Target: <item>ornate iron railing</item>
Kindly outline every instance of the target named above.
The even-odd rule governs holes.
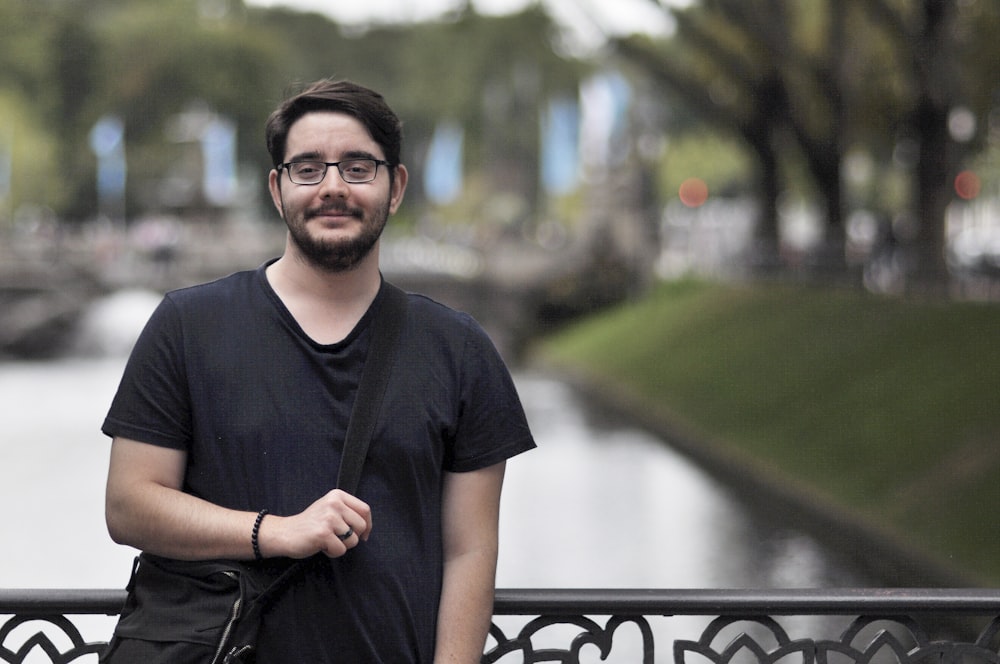
[[[497,591],[494,621],[483,662],[517,663],[604,661],[734,664],[739,663],[775,664],[781,660],[796,664],[1000,664],[1000,590],[969,589],[658,590],[508,590]],[[0,590],[0,661],[15,664],[49,661],[53,664],[94,661],[105,644],[102,639],[87,641],[68,616],[116,615],[125,600],[122,590]]]

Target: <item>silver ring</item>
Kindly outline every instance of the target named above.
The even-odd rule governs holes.
[[[338,539],[342,541],[346,541],[349,538],[354,534],[353,528],[349,526],[348,530],[344,533],[340,535],[337,535]]]

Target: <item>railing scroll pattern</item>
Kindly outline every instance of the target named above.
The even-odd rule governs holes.
[[[77,628],[68,618],[62,615],[50,616],[14,616],[0,628],[0,661],[16,664],[22,664],[28,661],[28,657],[37,649],[44,653],[53,664],[69,664],[91,654],[100,654],[106,646],[106,642],[86,642]],[[70,642],[70,648],[57,645],[45,630],[40,629],[18,645],[16,651],[6,647],[12,635],[19,627],[37,622],[57,630]]]
[[[876,661],[894,662],[900,664],[957,663],[974,664],[979,662],[994,664],[998,661],[996,648],[989,648],[989,642],[996,631],[998,620],[994,618],[976,641],[971,643],[952,640],[932,640],[913,619],[904,616],[895,618],[885,617],[880,618],[862,617],[854,620],[838,640],[790,639],[784,629],[770,617],[749,620],[767,628],[776,645],[767,650],[759,637],[751,637],[745,631],[720,650],[713,640],[723,629],[739,621],[732,618],[717,618],[697,641],[676,640],[674,644],[673,655],[675,664],[687,664],[708,661],[720,664],[739,661],[739,655],[748,655],[759,664],[771,664],[781,661],[826,664],[834,662],[849,662],[864,664]],[[859,639],[864,629],[877,623],[881,624],[871,639]]]
[[[684,664],[968,664],[1000,664],[1000,590],[859,589],[809,590],[498,590],[493,623],[483,663],[539,663],[580,664],[586,651],[587,660],[623,661],[614,650],[616,636],[627,627],[634,645],[638,634],[639,652],[626,661]],[[68,615],[115,615],[124,602],[122,590],[0,590],[0,662],[19,664],[37,661],[40,654],[53,664],[93,662],[106,644],[102,641],[86,641]],[[846,616],[847,625],[838,638],[803,636],[793,638],[776,616]],[[678,616],[705,616],[708,622],[696,639],[674,638],[672,645],[657,642],[657,632],[650,620]],[[498,616],[528,616],[527,622],[510,635],[498,625]],[[554,645],[548,630],[557,626],[575,634]]]
[[[22,664],[39,661],[39,655],[44,655],[51,664],[73,664],[79,662],[95,662],[107,644],[105,640],[87,641],[68,616],[99,615],[116,616],[124,604],[125,592],[120,590],[39,590],[16,590],[0,589],[0,662],[11,664]]]

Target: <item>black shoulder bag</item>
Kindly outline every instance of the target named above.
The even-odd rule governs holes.
[[[326,564],[327,558],[321,554],[291,564],[275,578],[239,561],[179,561],[142,553],[136,560],[128,587],[128,596],[113,638],[100,662],[106,664],[247,664],[255,661],[257,635],[263,614],[304,570],[313,565]],[[398,288],[385,281],[385,291],[374,320],[371,341],[347,430],[337,486],[348,493],[355,494],[388,381],[405,315],[406,295]]]

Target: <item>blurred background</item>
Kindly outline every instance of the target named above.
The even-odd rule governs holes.
[[[475,313],[509,358],[541,448],[511,462],[505,497],[500,586],[597,587],[933,585],[1000,581],[1000,536],[990,514],[999,499],[997,300],[1000,295],[1000,6],[992,0],[627,0],[356,2],[227,0],[0,0],[0,497],[7,507],[0,587],[120,587],[134,552],[112,545],[103,527],[102,503],[108,444],[98,431],[134,337],[164,291],[255,266],[281,252],[285,231],[267,196],[263,123],[270,110],[296,85],[332,75],[381,90],[404,121],[411,181],[403,208],[390,224],[382,253],[388,278]],[[622,534],[618,547],[594,540],[610,529]],[[64,565],[67,546],[78,564]]]

